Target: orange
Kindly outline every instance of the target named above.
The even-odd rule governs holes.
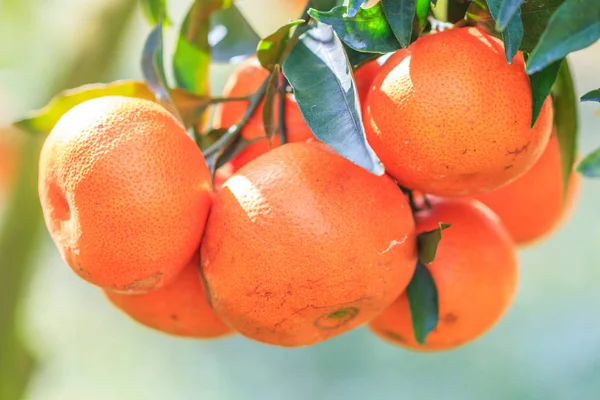
[[[546,100],[534,128],[530,128],[532,112],[531,92],[522,54],[518,54],[510,65],[506,61],[502,42],[477,28],[468,27],[452,29],[419,38],[406,49],[399,50],[386,61],[374,81],[366,101],[365,126],[368,140],[390,174],[404,187],[426,193],[445,196],[470,195],[492,190],[509,183],[525,173],[540,157],[551,135],[553,112],[550,97]]]
[[[180,123],[169,113],[157,104],[148,100],[112,96],[87,101],[72,108],[61,118],[45,141],[40,155],[39,194],[47,227],[62,256],[75,272],[85,280],[101,287],[131,293],[142,293],[157,289],[173,280],[188,262],[199,245],[211,203],[212,190],[209,171],[202,153]]]
[[[517,256],[513,241],[497,216],[483,204],[473,199],[448,199],[429,197],[433,208],[416,213],[418,233],[437,229],[439,221],[453,225],[444,231],[434,262],[427,266],[437,287],[439,307],[439,322],[437,328],[428,335],[423,346],[414,339],[411,315],[407,293],[403,293],[393,304],[370,323],[369,328],[383,339],[412,350],[429,351],[452,349],[474,340],[492,328],[512,303],[516,290],[518,278]]]
[[[201,269],[208,287],[214,309],[224,322],[246,337],[268,344],[290,347],[312,345],[364,324],[386,308],[406,287],[414,271],[416,256],[414,224],[410,208],[403,194],[389,177],[374,175],[343,158],[322,142],[302,142],[283,145],[250,162],[233,175],[216,195],[201,247]]]
[[[234,171],[232,163],[230,161],[215,171],[214,180],[213,186],[215,191],[219,191],[224,183],[233,175]]]
[[[198,268],[199,255],[197,252],[192,259],[174,281],[158,290],[146,294],[132,295],[122,294],[109,291],[104,292],[111,302],[137,322],[146,326],[172,335],[197,338],[216,338],[232,334],[233,330],[225,325],[215,314],[208,302],[203,288]]]
[[[365,107],[364,106],[369,90],[374,79],[381,67],[377,61],[378,60],[373,60],[364,64],[358,68],[355,72],[354,77],[357,90],[362,109],[364,114]]]
[[[530,244],[548,236],[565,220],[572,210],[578,197],[581,181],[580,175],[574,172],[571,175],[565,201],[563,201],[563,188],[561,158],[558,140],[554,133],[542,156],[532,168],[522,176],[513,182],[496,190],[473,196],[487,205],[499,216],[517,244],[524,245]]]
[[[242,131],[242,137],[247,140],[254,141],[231,160],[235,171],[255,158],[280,145],[280,137],[276,131],[270,142],[267,138],[263,120],[263,101]],[[257,91],[268,76],[270,72],[263,68],[256,57],[251,57],[238,66],[226,83],[223,94],[224,97],[241,97],[251,95]],[[285,117],[287,138],[288,142],[300,142],[313,137],[312,131],[306,123],[293,94],[287,94],[285,102]],[[228,128],[240,122],[249,105],[248,101],[234,101],[220,104],[216,107],[213,122],[214,127]],[[278,105],[278,98],[276,96],[274,110],[275,121],[277,121]]]

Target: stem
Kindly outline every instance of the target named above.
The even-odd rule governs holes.
[[[247,101],[252,97],[250,96],[241,96],[239,97],[214,97],[209,100],[208,104],[210,105],[237,101]]]
[[[265,94],[269,81],[268,77],[262,84],[260,88],[250,98],[250,105],[246,110],[241,120],[237,124],[230,127],[225,135],[223,136],[212,145],[207,148],[203,153],[206,159],[218,153],[221,147],[228,143],[233,138],[240,133],[249,120],[255,113],[262,101]]]
[[[287,138],[286,113],[286,103],[287,89],[288,83],[286,78],[282,75],[281,83],[279,89],[279,95],[278,100],[279,104],[278,113],[278,127],[280,138],[281,145],[287,143],[288,136]]]

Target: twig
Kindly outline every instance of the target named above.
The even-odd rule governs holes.
[[[279,104],[278,113],[278,128],[280,137],[280,141],[281,145],[286,144],[288,139],[287,135],[286,114],[286,104],[287,90],[288,82],[284,75],[282,76],[280,85],[279,90],[279,96],[278,100]]]

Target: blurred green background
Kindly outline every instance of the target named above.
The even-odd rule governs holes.
[[[578,205],[568,223],[544,243],[520,252],[522,275],[515,304],[495,328],[478,341],[454,351],[435,354],[416,354],[386,344],[362,328],[315,347],[300,349],[273,348],[238,337],[209,342],[177,339],[146,329],[109,305],[100,291],[76,277],[62,261],[44,228],[36,246],[20,257],[0,255],[0,292],[19,286],[8,279],[22,271],[27,279],[17,314],[17,332],[37,359],[37,368],[23,397],[32,400],[275,399],[358,399],[375,398],[428,399],[600,399],[600,191],[600,182],[585,180]],[[141,77],[138,57],[149,29],[135,0],[0,0],[0,126],[22,116],[26,111],[43,105],[59,90],[89,82]],[[298,6],[291,0],[245,0],[236,2],[263,36],[299,13]],[[570,57],[578,97],[599,85],[600,42]],[[580,104],[580,153],[585,154],[600,145],[600,106],[596,103]],[[14,249],[34,238],[36,215],[11,223],[16,229],[10,246]],[[210,73],[213,90],[219,92],[232,67],[215,65]],[[180,22],[192,0],[169,0],[172,21]],[[0,219],[7,221],[17,207],[9,208],[10,193],[0,193]],[[173,47],[174,31],[166,35],[167,55]],[[35,156],[26,156],[23,168],[36,164]],[[11,363],[0,363],[0,375],[7,374]],[[29,258],[32,269],[25,269]]]

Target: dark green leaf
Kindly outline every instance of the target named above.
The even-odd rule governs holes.
[[[337,7],[329,12],[321,12],[314,10],[309,10],[309,15],[318,21],[332,26],[341,40],[351,48],[364,52],[385,53],[392,52],[399,49],[400,45],[395,36],[385,16],[381,2],[367,9],[361,8],[355,17],[351,18],[347,16],[347,7],[343,6]]]
[[[283,71],[294,90],[295,96],[303,116],[317,138],[329,145],[342,156],[373,173],[381,176],[384,172],[384,168],[367,141],[362,120],[361,109],[351,67],[344,51],[343,45],[331,27],[322,23],[318,23],[302,34],[283,65]]]
[[[405,49],[411,42],[413,26],[413,20],[415,16],[416,8],[416,0],[380,0],[386,17],[398,42]]]
[[[585,157],[577,166],[577,172],[578,172],[587,177],[596,178],[600,177],[600,147]]]
[[[449,22],[453,24],[464,19],[465,15],[470,3],[470,0],[438,0],[435,5],[432,9],[434,17],[439,20]]]
[[[554,106],[554,123],[556,130],[559,143],[561,158],[563,176],[564,188],[568,188],[569,179],[572,171],[576,156],[578,139],[578,122],[577,107],[578,105],[568,61],[564,59],[561,64],[556,81],[552,89],[553,102]]]
[[[593,101],[600,102],[600,89],[596,89],[589,92],[582,96],[580,100],[583,102],[588,101]]]
[[[162,20],[164,26],[170,26],[170,21],[167,14],[166,0],[141,0],[142,9],[148,21],[153,25],[157,24]]]
[[[521,5],[521,17],[524,33],[519,49],[525,52],[530,52],[534,49],[546,27],[549,19],[564,0],[528,0]],[[477,21],[489,30],[491,34],[496,34],[495,29],[496,24],[485,4],[480,0],[470,2],[467,14],[467,20]]]
[[[29,114],[26,118],[14,123],[17,127],[30,132],[45,135],[49,133],[61,116],[73,107],[87,100],[105,96],[120,96],[140,98],[156,101],[156,98],[145,82],[139,81],[128,81],[124,80],[105,84],[91,84],[68,90],[58,94],[44,107]],[[209,104],[210,98],[203,96],[198,96],[182,89],[174,89],[171,93],[176,105],[182,116],[186,127],[191,126]]]
[[[360,8],[367,0],[349,0],[348,5],[348,16],[350,17],[354,17],[357,13]]]
[[[263,113],[262,117],[266,135],[269,139],[273,136],[277,128],[277,124],[275,123],[274,110],[275,101],[279,86],[280,74],[280,65],[276,63],[270,75],[265,97],[263,108]]]
[[[254,54],[261,39],[234,4],[224,9],[215,12],[210,19],[210,31],[208,39],[211,47],[211,53],[213,61],[220,62],[235,62]]]
[[[317,10],[322,11],[328,11],[337,6],[342,5],[343,1],[344,0],[310,0],[310,7]]]
[[[439,243],[442,238],[442,230],[449,228],[451,224],[440,223],[438,228],[434,230],[421,233],[417,237],[418,246],[419,252],[419,257],[422,263],[426,265],[431,264],[435,259],[436,254]]]
[[[195,0],[187,14],[184,20],[179,33],[173,58],[173,70],[175,81],[178,86],[189,90],[201,95],[206,95],[209,91],[209,86],[208,73],[210,62],[210,48],[208,37],[210,26],[210,18],[213,13],[221,8],[230,4],[232,0]]]
[[[362,65],[369,61],[377,58],[382,55],[379,53],[375,53],[361,52],[348,47],[344,42],[343,46],[348,58],[350,63],[355,70]]]
[[[407,293],[415,338],[418,343],[425,344],[428,334],[437,327],[439,319],[439,313],[438,294],[436,286],[430,271],[418,260],[413,277],[407,288]]]
[[[290,36],[290,30],[294,27],[304,22],[303,20],[295,20],[281,27],[275,32],[260,41],[257,48],[257,57],[263,66],[271,71],[276,64],[280,64],[282,61],[281,59],[284,52]]]
[[[527,63],[527,70],[530,74],[538,71],[550,64],[563,58],[571,52],[582,49],[596,42],[600,37],[600,5],[598,0],[566,0],[563,4],[557,9],[550,19],[546,28],[539,42],[532,52],[531,56]]]
[[[509,64],[511,63],[518,51],[522,40],[524,31],[519,9],[517,7],[517,11],[507,25],[505,29],[501,33],[504,44],[506,58]],[[493,18],[498,21],[502,0],[487,0],[489,10]]]
[[[503,0],[497,15],[496,19],[496,30],[502,31],[507,28],[508,25],[514,17],[518,16],[520,20],[520,5],[526,0]]]
[[[147,82],[150,89],[153,93],[159,103],[179,120],[183,123],[183,120],[174,103],[165,75],[163,61],[163,31],[162,25],[160,22],[152,31],[149,35],[144,46],[142,57],[142,70],[144,77]]]
[[[540,71],[529,76],[530,84],[532,95],[532,119],[531,126],[533,126],[537,120],[543,104],[549,94],[558,74],[558,72],[561,62],[559,61],[552,64]]]

